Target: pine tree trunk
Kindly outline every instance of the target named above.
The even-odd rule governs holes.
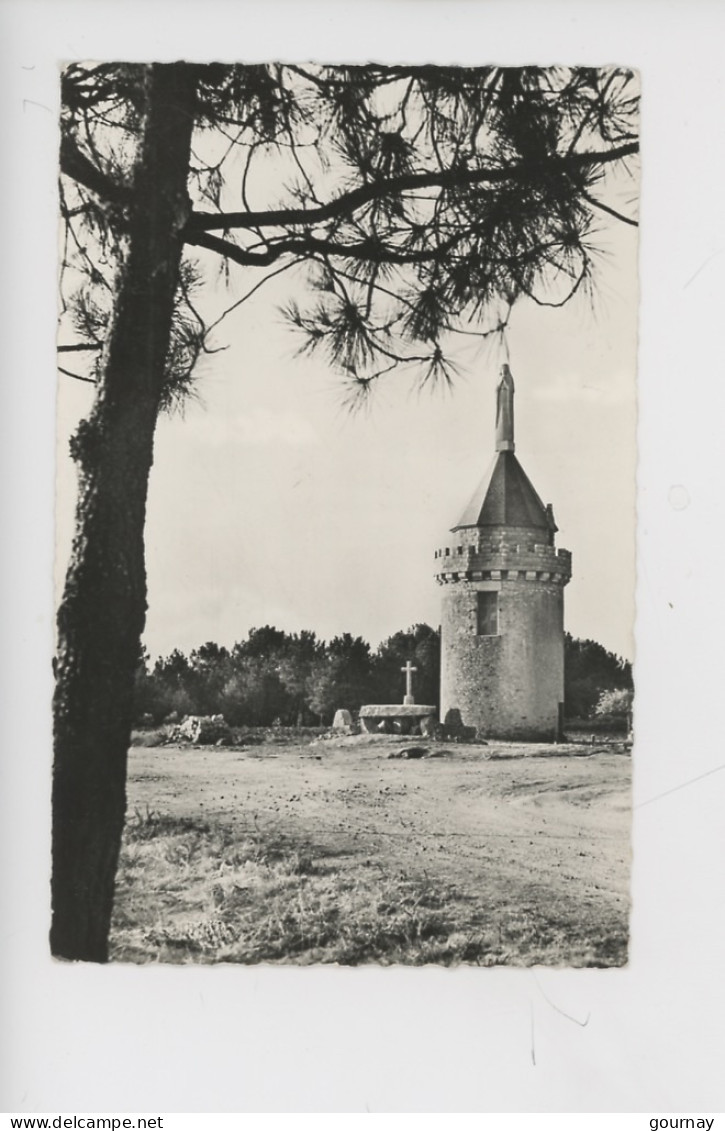
[[[128,253],[117,283],[113,316],[104,350],[102,374],[95,406],[72,440],[71,451],[79,469],[79,492],[74,543],[59,614],[54,711],[53,842],[51,950],[55,956],[101,962],[107,960],[114,882],[125,815],[126,762],[131,730],[134,677],[146,615],[146,583],[143,540],[149,474],[153,457],[153,443],[182,251],[181,232],[189,210],[187,180],[194,111],[194,82],[191,67],[176,63],[145,68],[146,111],[136,163],[128,222]]]

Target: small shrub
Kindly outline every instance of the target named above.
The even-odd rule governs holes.
[[[593,713],[598,717],[619,718],[627,718],[632,709],[633,697],[632,691],[628,689],[615,689],[601,692]]]

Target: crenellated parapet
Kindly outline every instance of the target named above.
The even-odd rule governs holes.
[[[475,537],[479,531],[467,531],[467,539],[457,539],[450,545],[435,551],[436,581],[440,584],[467,581],[515,580],[520,581],[546,581],[565,586],[571,578],[572,555],[568,550],[535,541],[529,530],[527,538],[492,540],[486,537]]]

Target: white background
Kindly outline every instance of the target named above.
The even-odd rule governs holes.
[[[3,1076],[0,1107],[12,1111],[413,1112],[578,1111],[692,1112],[723,1108],[723,819],[724,787],[721,695],[724,332],[722,283],[725,197],[722,49],[725,10],[716,3],[397,2],[353,4],[144,3],[0,3],[3,59],[0,75],[3,135],[1,465],[3,551],[2,724]],[[638,584],[633,937],[629,969],[602,971],[100,968],[53,963],[47,954],[51,691],[54,399],[57,63],[77,58],[169,59],[181,56],[249,61],[274,58],[482,63],[616,62],[640,67],[643,81],[642,311],[639,365]]]

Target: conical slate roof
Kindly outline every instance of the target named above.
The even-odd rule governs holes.
[[[485,476],[453,530],[463,527],[508,526],[538,528],[553,532],[557,530],[551,511],[545,507],[512,450],[498,451]]]

